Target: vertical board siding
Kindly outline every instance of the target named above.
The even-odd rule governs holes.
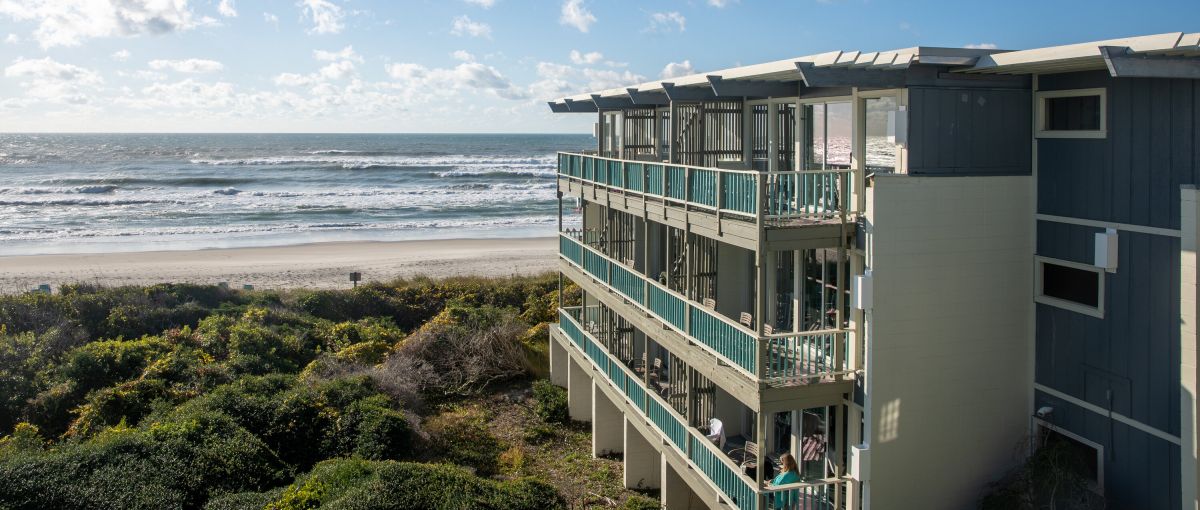
[[[1109,508],[1150,509],[1180,508],[1180,447],[1117,421],[1111,422],[1104,416],[1035,390],[1035,407],[1052,406],[1055,410],[1049,422],[1104,447],[1104,479],[1106,503]]]
[[[909,132],[908,173],[915,175],[1029,175],[1031,171],[1031,132],[1030,92],[1026,90],[976,89],[909,87]]]
[[[1100,139],[1041,138],[1038,142],[1038,213],[1173,229],[1179,229],[1179,186],[1197,183],[1197,168],[1200,164],[1200,100],[1200,80],[1130,78],[1112,79],[1103,70],[1040,76],[1040,90],[1065,90],[1081,88],[1107,88],[1107,137]]]
[[[1180,312],[1179,293],[1180,239],[1132,232],[1120,232],[1118,252],[1119,267],[1116,273],[1105,273],[1105,317],[1101,319],[1045,304],[1037,304],[1036,382],[1104,407],[1103,393],[1094,400],[1088,397],[1087,384],[1090,370],[1093,378],[1102,376],[1130,387],[1128,402],[1113,403],[1128,407],[1127,416],[1172,434],[1179,434],[1180,362],[1178,317]],[[1037,255],[1088,264],[1092,262],[1092,238],[1097,228],[1042,221],[1038,224]]]

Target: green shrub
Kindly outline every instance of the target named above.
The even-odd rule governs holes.
[[[533,383],[533,394],[535,401],[534,411],[544,421],[548,423],[569,423],[568,404],[568,397],[565,389],[555,385],[546,379],[539,379]]]
[[[499,456],[508,448],[487,429],[485,413],[469,409],[456,409],[428,418],[424,424],[424,429],[429,435],[432,449],[441,458],[453,463],[472,468],[481,476],[489,476],[497,473]]]
[[[632,495],[621,505],[620,510],[658,510],[662,508],[662,506],[658,500],[648,497],[640,495]]]

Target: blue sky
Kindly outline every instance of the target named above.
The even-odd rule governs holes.
[[[442,0],[438,1],[294,0],[0,0],[0,131],[291,132],[590,132],[591,115],[550,115],[544,101],[572,93],[657,79],[672,73],[700,72],[835,50],[873,51],[916,46],[990,45],[1018,49],[1145,34],[1200,30],[1200,1],[1176,0],[1134,3],[1106,1],[889,2],[878,0],[801,0],[782,2],[743,0],[650,0],[635,2],[587,0]]]

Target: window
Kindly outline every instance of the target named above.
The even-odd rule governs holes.
[[[805,137],[804,144],[804,170],[822,170],[849,169],[851,164],[851,154],[853,126],[852,104],[848,102],[832,102],[826,103],[809,104],[804,106]]]
[[[1053,456],[1052,460],[1055,464],[1087,481],[1089,488],[1096,493],[1103,494],[1103,449],[1100,445],[1042,421],[1038,419],[1038,436],[1036,446],[1041,453]]]
[[[890,96],[875,98],[869,98],[865,100],[865,129],[866,151],[865,156],[866,172],[871,173],[891,173],[896,171],[897,145],[888,135],[894,135],[894,130],[889,128],[889,119],[891,112],[898,111],[897,98]]]
[[[1102,318],[1103,308],[1104,273],[1102,269],[1089,265],[1053,259],[1039,258],[1036,277],[1038,294],[1035,301]]]
[[[1043,138],[1102,138],[1106,136],[1106,93],[1104,88],[1037,92],[1037,136]]]

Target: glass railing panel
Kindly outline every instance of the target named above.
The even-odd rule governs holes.
[[[612,282],[611,283],[619,292],[635,302],[641,304],[645,302],[644,295],[645,285],[642,277],[636,273],[627,269],[620,265],[614,263],[611,267]]]
[[[690,452],[689,458],[709,480],[730,498],[732,503],[742,510],[754,510],[757,506],[756,494],[752,486],[747,484],[739,472],[723,461],[703,443],[708,439],[691,436],[689,448]]]
[[[666,174],[666,184],[667,188],[665,196],[678,200],[686,200],[687,196],[686,180],[687,176],[687,168],[678,166],[668,166],[665,168]]]
[[[711,207],[717,207],[716,195],[717,183],[717,171],[697,168],[691,169],[690,198],[691,202]]]
[[[735,173],[727,172],[721,174],[722,184],[722,203],[723,209],[735,211],[753,215],[756,211],[757,190],[756,175],[749,173]]]
[[[646,174],[646,181],[647,187],[646,192],[655,195],[660,196],[664,196],[664,166],[660,164],[645,164]]]
[[[848,340],[848,333],[838,330],[773,335],[767,338],[767,350],[763,378],[770,381],[806,383],[813,379],[845,373],[848,368],[845,354]]]
[[[647,415],[656,426],[667,436],[680,452],[686,453],[688,448],[687,443],[688,434],[686,428],[683,423],[667,410],[667,409],[658,399],[652,398],[647,401]]]
[[[644,191],[645,171],[644,164],[636,162],[628,162],[624,164],[625,171],[623,173],[625,177],[625,187],[630,190],[640,192]]]
[[[683,331],[687,331],[686,316],[687,305],[685,301],[670,293],[660,287],[651,285],[649,289],[649,295],[647,301],[647,307],[655,314],[668,323]]]
[[[755,337],[724,321],[717,318],[706,310],[696,307],[691,307],[691,336],[693,337],[752,374],[756,373],[757,355],[755,347],[757,343]]]

